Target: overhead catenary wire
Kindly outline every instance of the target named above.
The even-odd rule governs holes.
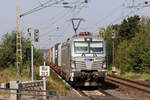
[[[123,6],[123,3],[120,4],[116,7],[115,7],[109,11],[110,12],[103,17],[97,20],[96,23],[90,25],[93,25],[89,27],[93,29],[95,29],[93,28],[97,29],[98,28],[99,30],[100,27],[104,27],[103,22],[106,22],[109,18],[110,20],[110,16],[111,18],[114,14],[115,16],[117,12],[118,14],[119,9]],[[95,27],[96,27],[97,28],[95,28]]]
[[[50,33],[56,30],[56,28],[52,28],[54,29],[49,30],[46,32],[40,35],[40,37],[42,37],[46,36],[46,34]],[[66,18],[66,14],[68,17],[69,14],[67,14],[68,13],[72,13],[73,9],[68,12],[67,13],[63,14],[63,16],[60,16],[64,18],[65,16]],[[51,23],[51,25],[54,25],[54,23],[58,22],[60,19],[56,21]]]
[[[63,12],[57,14],[61,15],[62,16],[55,15],[57,16],[55,16],[48,20],[51,21],[51,22],[46,25],[44,25],[46,26],[41,28],[43,29],[49,29],[50,27],[51,26],[55,24],[55,23],[60,21],[60,19],[65,18],[63,17],[67,16],[70,11],[69,9],[67,12]],[[60,14],[62,13],[62,15]]]
[[[64,35],[65,38],[71,37],[70,36],[68,36],[68,34],[67,34],[67,36],[66,36],[66,32],[68,31],[69,28],[68,27],[70,26],[70,23],[68,22],[68,24],[67,25],[65,25],[65,27],[63,27],[63,32],[61,32]],[[81,6],[81,8],[78,9],[76,9],[75,8],[73,9],[74,11],[72,12],[73,13],[73,17],[78,15],[84,7],[84,6],[81,6],[82,4],[78,6]],[[59,41],[62,41],[62,40],[59,40]],[[70,32],[67,32],[70,33]],[[73,36],[71,35],[71,36]],[[52,38],[51,38],[52,39]],[[64,40],[64,39],[63,39]]]
[[[130,14],[140,11],[141,9],[145,9],[143,8],[139,9],[137,9],[133,11],[131,11],[125,15],[123,19],[125,19],[129,17],[130,16],[132,15]],[[108,25],[107,26],[111,25],[118,20],[122,18],[120,17],[119,17],[114,20]]]
[[[50,24],[53,25],[57,22],[65,17],[66,17],[66,15],[70,15],[67,13],[74,13],[76,9],[77,8],[72,8],[72,9],[65,13],[64,14],[63,16],[61,16],[55,20],[53,20],[55,21]],[[42,37],[45,36],[45,34],[52,32],[56,30],[56,28],[55,28],[51,30],[49,30],[49,31],[44,33],[44,35],[42,33]],[[83,8],[83,5],[80,10],[80,11],[78,11],[75,15],[77,16],[80,12]],[[81,6],[80,4],[79,6]],[[59,19],[59,20],[58,21],[58,19]]]
[[[82,7],[80,9],[79,7],[75,13],[74,13],[73,17],[77,17],[79,14],[83,9],[85,7],[84,4],[82,4],[78,5]]]
[[[64,29],[62,33],[66,34],[66,32],[67,32],[69,28],[67,27],[69,27],[71,23],[67,22],[69,23],[64,27]],[[83,5],[79,10],[78,8],[78,11],[73,14],[73,17],[77,17],[78,15],[84,7]],[[81,3],[80,7],[82,5]]]
[[[76,18],[85,6],[84,5],[86,5],[86,4],[82,3],[78,5],[79,6],[79,8],[76,9],[77,11],[75,11],[73,15],[72,18]],[[66,33],[68,29],[69,24],[68,24],[66,29],[64,28],[64,32],[63,33]],[[80,8],[80,7],[82,7]]]
[[[113,24],[114,22],[116,22],[116,21],[118,22],[118,21],[120,21],[120,19],[123,19],[121,18],[122,17],[122,13],[121,16],[118,16],[118,17],[111,21],[111,23],[110,24]],[[125,19],[128,16],[134,13],[134,12],[125,13],[125,15],[123,16]],[[105,20],[107,20],[109,18],[109,15],[108,15],[108,18],[105,17],[106,18]],[[80,10],[79,10],[78,11],[76,10],[76,12],[80,12]],[[76,14],[74,13],[75,16]],[[116,7],[115,9],[117,9]],[[114,12],[113,10],[112,12]],[[116,13],[116,11],[115,12]],[[56,31],[56,30],[54,29]],[[110,14],[110,13],[109,13]],[[103,20],[102,20],[103,21]]]
[[[128,8],[133,9],[140,9],[145,7],[149,7],[150,5],[150,1],[143,1],[145,2],[138,3],[136,4],[134,3],[130,6],[129,4]]]
[[[59,0],[48,5],[47,4],[55,0],[50,0],[44,3],[41,3],[40,1],[40,6],[36,7],[29,11],[20,15],[21,17],[32,13],[40,10],[53,5],[56,4],[60,3],[61,1],[65,1],[63,0]],[[57,19],[53,22],[52,23],[52,24],[56,23],[58,20]],[[76,2],[74,2],[75,4],[80,0],[76,0]],[[62,19],[64,17],[63,15]],[[61,19],[60,17],[59,20]],[[66,13],[65,15],[67,15]],[[73,8],[74,8],[74,7],[73,6]]]
[[[64,13],[62,9],[61,11],[57,12],[55,15],[50,18],[45,21],[48,22],[55,20],[59,15],[60,15]],[[50,27],[48,26],[52,24],[51,23],[45,24],[45,22],[38,24],[38,27],[40,27],[40,29],[46,29]]]
[[[116,14],[120,7],[122,7],[122,3],[121,6],[119,3],[119,6],[118,6],[113,9],[105,16],[96,22],[96,26],[98,23],[101,23],[106,20],[113,15]]]
[[[54,0],[49,0],[43,3],[40,2],[40,5],[22,14],[20,14],[20,17],[22,17],[30,14],[36,12],[45,8],[50,7],[55,4],[57,4],[65,0],[56,0],[58,1]],[[50,4],[49,3],[53,1],[56,1]]]
[[[130,12],[132,11],[128,12],[130,11],[125,11],[124,14],[120,14],[119,12],[120,16],[115,17],[111,20],[110,19],[111,23],[110,21],[109,25],[115,23],[122,21],[121,20],[121,19],[129,17],[127,16],[132,16],[130,15],[140,10],[135,10],[137,11],[134,11]],[[99,20],[102,22],[103,22],[109,19],[112,15],[113,14],[115,16],[116,16],[116,14],[120,6],[119,4],[119,7],[116,7],[112,10],[114,11],[110,11],[112,12],[110,13],[104,17],[102,17],[104,18]],[[77,12],[81,12],[81,10],[76,9],[73,16],[75,15],[75,17]],[[63,33],[66,33],[66,31],[65,29]],[[82,27],[80,28],[83,30],[84,30]],[[95,25],[92,26],[95,27]],[[67,28],[66,28],[67,30],[69,29]],[[108,25],[107,22],[106,24]],[[86,29],[85,31],[87,31]],[[143,9],[143,8],[142,7],[142,9]],[[125,16],[122,16],[123,15]],[[114,19],[114,20],[113,21],[113,19]],[[101,24],[101,23],[100,22],[100,24]],[[55,29],[55,31],[56,31],[56,30]]]
[[[50,21],[53,20],[53,23],[52,21],[50,25],[55,23],[59,20],[60,20],[64,17],[63,16],[68,15],[66,14],[70,12],[70,10],[67,10],[69,11],[65,14],[65,12],[64,15],[61,17],[56,18],[58,17],[56,16],[59,16],[62,12],[63,14],[63,11],[62,11],[58,13],[50,19],[49,18]],[[45,25],[48,26],[48,27],[44,27],[41,29],[45,28],[48,28],[49,26],[49,25]],[[72,9],[74,9],[74,7],[69,8]],[[63,8],[66,9],[70,9],[68,8]],[[74,11],[72,10],[72,12],[76,12]],[[79,0],[77,0],[77,1],[78,1]],[[75,2],[74,1],[74,3],[75,3]],[[80,5],[79,4],[79,6],[80,6]]]
[[[49,4],[47,3],[49,3],[53,0],[50,0],[46,2],[37,7],[34,8],[20,15],[20,17],[22,17],[26,15],[28,15],[32,13],[36,12],[45,8],[50,7],[55,4],[57,4],[65,0],[59,0],[53,3]],[[48,5],[47,6],[47,4],[48,4]]]
[[[131,6],[128,6],[126,7],[126,10],[127,8],[134,9],[134,10],[132,10],[128,13],[124,15],[124,14],[121,14],[122,18],[120,16],[114,20],[109,23],[109,25],[112,25],[114,22],[119,21],[120,19],[125,19],[130,16],[131,14],[134,14],[135,15],[135,13],[146,7],[149,7],[150,5],[144,5],[143,6],[141,4],[144,4],[144,3],[139,3],[137,5],[135,3],[132,2],[132,5]],[[102,26],[106,26],[107,24],[104,25]],[[127,0],[124,1],[127,2]],[[148,2],[150,2],[149,0]],[[130,4],[127,4],[130,5]],[[104,20],[101,20],[104,21]],[[136,7],[134,8],[134,7]],[[136,6],[135,6],[136,5]],[[107,18],[107,17],[106,17]]]

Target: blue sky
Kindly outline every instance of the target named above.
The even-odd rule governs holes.
[[[101,27],[106,27],[111,24],[114,24],[121,23],[122,19],[128,16],[133,16],[131,15],[137,14],[141,15],[148,16],[150,17],[150,7],[146,7],[136,12],[133,12],[136,10],[132,10],[126,7],[132,4],[132,0],[89,0],[88,4],[81,4],[83,5],[78,4],[76,9],[67,8],[63,8],[61,4],[55,5],[51,7],[47,8],[44,9],[29,15],[22,17],[21,22],[22,31],[24,32],[24,36],[26,37],[28,36],[26,31],[28,26],[29,26],[33,29],[37,28],[40,29],[40,39],[39,43],[35,45],[41,48],[48,48],[54,44],[63,41],[74,34],[71,23],[70,19],[74,17],[79,17],[85,19],[85,21],[81,23],[79,30],[80,31],[89,31],[96,34]],[[6,33],[16,28],[16,0],[1,0],[0,9],[1,14],[0,15],[0,38]],[[23,13],[47,1],[49,0],[20,0],[21,2],[21,13]],[[135,5],[141,3],[142,3],[146,0],[133,0],[135,1]],[[73,2],[80,1],[85,1],[83,0],[64,0],[67,1]],[[52,35],[63,35],[58,37]],[[132,14],[128,12],[133,11]],[[57,1],[55,0],[50,0],[53,1]]]

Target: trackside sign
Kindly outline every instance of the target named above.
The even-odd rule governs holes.
[[[40,76],[44,76],[43,77],[51,75],[50,74],[50,67],[48,66],[40,66]]]

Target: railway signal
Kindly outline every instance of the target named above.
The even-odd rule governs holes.
[[[34,29],[34,41],[37,42],[39,41],[39,29]]]
[[[16,28],[17,26],[16,33],[16,62],[17,70],[17,74],[19,77],[21,73],[22,59],[22,50],[21,35],[22,35],[21,32],[21,19],[22,17],[33,13],[48,7],[50,7],[63,1],[65,0],[61,0],[54,2],[52,2],[52,0],[47,1],[44,3],[40,4],[40,6],[34,8],[29,11],[26,12],[21,14],[20,11],[21,6],[20,5],[20,0],[16,0]],[[49,4],[50,3],[52,4]],[[38,41],[38,38],[37,39]]]
[[[30,56],[30,52],[31,54],[30,49],[31,48],[26,48],[26,50],[24,52],[25,59],[27,60],[31,59],[29,58]]]
[[[114,48],[114,40],[116,36],[115,31],[116,30],[112,30],[112,34],[111,32],[112,36],[112,56],[113,56],[112,60],[113,60],[112,73],[115,74],[116,73],[116,69],[114,59],[115,55]]]
[[[112,30],[112,37],[113,41],[115,38],[115,32],[116,31]]]
[[[50,7],[56,4],[58,4],[64,1],[65,0],[59,0],[55,2],[52,2],[52,0],[49,0],[43,3],[40,3],[40,5],[26,12],[21,14],[20,11],[21,6],[20,5],[20,0],[16,0],[16,16],[17,14],[16,19],[16,28],[17,26],[16,33],[16,63],[18,76],[20,76],[21,72],[22,60],[22,50],[21,35],[21,19],[22,17],[36,12],[48,7]],[[37,33],[35,40],[35,42],[38,42],[39,38],[39,36]],[[70,4],[66,2],[66,3],[63,4],[65,5]],[[89,0],[85,0],[85,3],[89,2],[87,1]]]
[[[28,32],[31,44],[31,54],[30,52],[31,56],[31,62],[30,71],[32,78],[32,82],[34,80],[33,71],[34,70],[33,67],[33,45],[32,41],[33,39],[32,38],[31,29],[30,26],[27,30],[27,32]]]
[[[31,29],[30,26],[27,30],[27,31],[29,35],[30,38],[31,36]]]

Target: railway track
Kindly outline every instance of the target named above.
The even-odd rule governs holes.
[[[118,86],[119,86],[119,88],[126,91],[130,94],[133,95],[134,94],[135,95],[144,98],[142,97],[146,98],[150,98],[150,85],[147,85],[137,82],[127,79],[121,78],[116,76],[110,75],[108,73],[106,80],[106,81],[114,84]]]
[[[77,88],[79,89],[76,89],[80,95],[90,98],[90,100],[109,100],[107,99],[112,100],[119,100],[119,99],[115,97],[101,89],[100,88],[95,90],[84,90]]]
[[[99,100],[100,97],[105,98],[110,98],[112,100],[119,100],[117,98],[108,93],[103,90],[103,89],[95,87],[97,88],[95,89],[88,89],[86,88],[85,90],[85,87],[79,87],[81,88],[77,87],[71,86],[72,85],[67,82],[59,75],[58,70],[59,70],[55,65],[51,65],[53,71],[56,72],[59,78],[63,80],[62,81],[74,91],[80,96],[87,97],[91,100]]]
[[[89,97],[94,96],[111,96],[111,95],[107,93],[102,90],[97,89],[95,90],[85,90],[78,88],[79,89],[75,89],[79,92],[80,95]]]
[[[119,88],[115,88],[118,89],[120,90],[118,91],[122,91],[124,92],[126,91],[129,95],[142,98],[150,98],[150,85],[147,85],[133,81],[132,80],[124,79],[119,77],[113,76],[108,74],[106,80],[106,82],[108,82],[112,84],[113,84]],[[84,96],[88,97],[92,100],[97,100],[99,99],[94,99],[94,97],[109,97],[116,98],[117,99],[113,99],[111,100],[116,100],[118,99],[117,98],[108,93],[104,91],[104,90],[100,88],[101,89],[91,90],[85,90],[78,88],[77,89],[72,87],[71,84],[70,87],[74,89],[74,91],[81,96]],[[58,68],[54,65],[51,66],[54,68],[52,68],[59,76],[60,77],[59,73],[58,73],[60,69]],[[66,84],[70,84],[69,83],[66,82]],[[65,81],[64,78],[63,81]]]

